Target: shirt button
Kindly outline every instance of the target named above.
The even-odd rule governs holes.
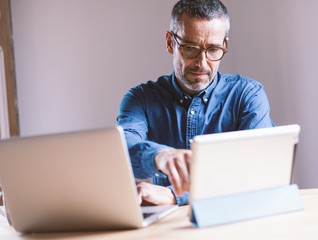
[[[187,100],[189,98],[186,96],[183,97]]]
[[[157,173],[153,174],[157,177],[161,176]]]
[[[208,99],[206,98],[204,98],[204,102],[208,102]]]
[[[190,113],[192,115],[194,115],[195,113],[192,109]]]
[[[183,100],[181,98],[179,102],[182,103],[183,103]]]

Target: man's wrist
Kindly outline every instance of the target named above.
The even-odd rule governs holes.
[[[188,204],[189,198],[189,194],[188,192],[184,192],[182,196],[180,197],[177,195],[172,185],[171,185],[167,187],[172,191],[172,192],[176,201],[176,204],[180,206]]]
[[[176,205],[177,203],[176,195],[175,194],[173,190],[169,187],[166,188],[169,189],[169,190],[171,194],[171,205]]]

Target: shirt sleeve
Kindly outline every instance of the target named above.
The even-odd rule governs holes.
[[[184,192],[182,196],[178,196],[175,191],[172,185],[168,186],[168,189],[169,187],[172,191],[176,199],[177,203],[177,205],[181,206],[184,205],[188,204],[189,202],[189,192]]]
[[[270,107],[268,99],[263,87],[261,84],[257,83],[248,88],[244,90],[243,95],[240,106],[239,126],[238,130],[251,129],[271,127],[275,126],[270,116]]]
[[[181,206],[184,205],[188,204],[189,200],[189,192],[185,192],[181,195],[183,196],[178,196],[175,191],[175,190],[169,181],[167,176],[163,176],[165,177],[154,177],[153,180],[153,184],[164,186],[170,188],[177,202],[177,205]]]
[[[120,105],[119,114],[117,118],[117,124],[123,127],[128,148],[132,166],[135,178],[139,179],[143,179],[150,178],[154,176],[163,176],[164,174],[158,171],[155,166],[154,162],[154,158],[159,151],[164,149],[171,148],[171,147],[164,145],[151,141],[149,141],[147,137],[148,133],[148,125],[146,109],[146,103],[143,92],[142,88],[138,87],[132,89],[124,96],[122,101]]]

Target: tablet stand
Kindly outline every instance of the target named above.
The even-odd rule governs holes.
[[[297,185],[292,185],[249,192],[222,196],[205,199],[195,200],[191,201],[192,213],[191,221],[193,225],[200,228],[204,227],[217,225],[267,216],[295,211],[303,210],[304,206]]]

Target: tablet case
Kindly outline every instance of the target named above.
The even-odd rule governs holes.
[[[194,226],[198,228],[218,225],[228,223],[257,218],[283,213],[301,210],[305,208],[304,207],[297,184],[285,186],[236,194],[222,196],[191,201],[192,214],[191,221]]]

